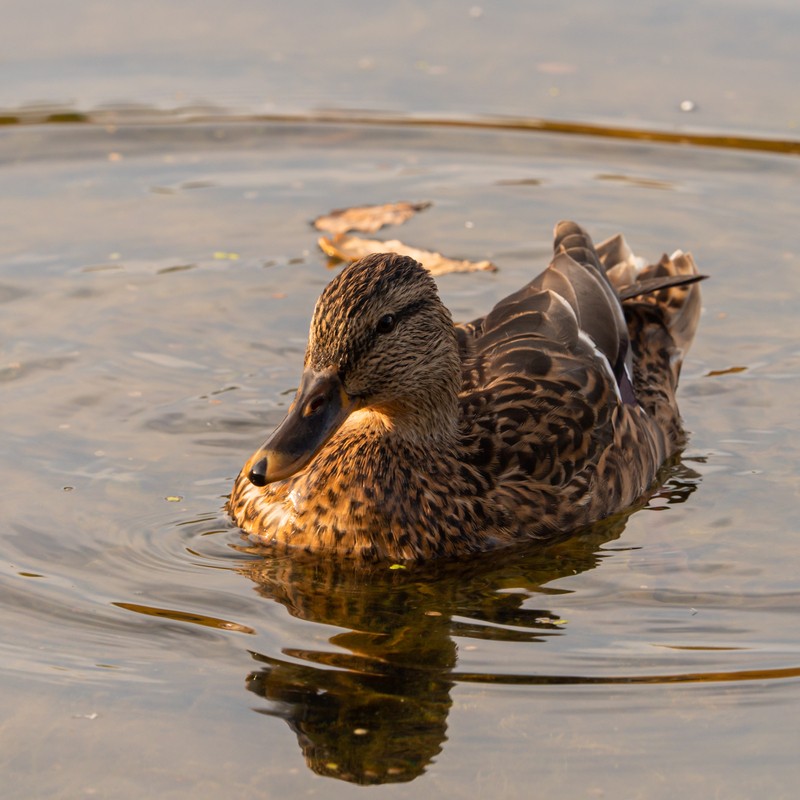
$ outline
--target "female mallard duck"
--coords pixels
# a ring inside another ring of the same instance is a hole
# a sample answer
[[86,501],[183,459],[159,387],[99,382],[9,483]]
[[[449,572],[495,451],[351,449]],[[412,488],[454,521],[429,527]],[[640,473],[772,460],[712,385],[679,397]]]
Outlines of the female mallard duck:
[[412,259],[391,254],[371,255],[345,268],[324,290],[314,310],[300,387],[284,421],[241,469],[228,504],[232,517],[255,541],[271,545],[374,559],[403,560],[462,555],[525,540],[551,540],[627,508],[648,491],[662,463],[682,445],[683,437],[675,396],[682,359],[693,338],[700,311],[699,277],[691,256],[679,252],[645,268],[618,235],[595,249],[589,236],[574,222],[561,222],[555,229],[554,259],[542,274],[471,324],[454,325],[429,273]]

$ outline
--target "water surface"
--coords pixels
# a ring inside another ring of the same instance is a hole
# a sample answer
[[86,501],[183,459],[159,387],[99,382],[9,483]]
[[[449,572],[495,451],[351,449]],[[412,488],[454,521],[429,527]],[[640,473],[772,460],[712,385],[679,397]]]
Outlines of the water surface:
[[0,82],[0,116],[35,118],[49,111],[89,112],[120,108],[168,111],[213,107],[217,112],[254,114],[321,109],[357,109],[446,116],[516,116],[652,127],[662,130],[712,130],[797,138],[800,120],[798,31],[800,7],[794,0],[676,0],[672,2],[609,0],[601,4],[587,0],[506,0],[495,4],[454,0],[406,0],[378,5],[364,0],[322,4],[313,0],[239,0],[234,8],[209,0],[71,2],[6,0],[0,43],[4,81]]
[[[224,123],[111,128],[83,125],[6,128],[0,137],[0,328],[3,411],[0,650],[4,793],[8,797],[201,797],[349,796],[353,782],[449,797],[530,795],[660,797],[789,797],[795,779],[800,665],[797,499],[798,292],[797,159],[789,156],[527,133],[428,127]],[[647,507],[558,546],[520,549],[460,564],[353,573],[332,563],[267,558],[251,549],[223,515],[224,498],[240,465],[284,412],[299,375],[310,309],[333,270],[318,250],[308,219],[338,206],[400,199],[434,203],[397,232],[404,240],[462,257],[494,259],[500,271],[440,278],[441,293],[457,318],[470,319],[546,265],[553,222],[568,215],[586,225],[598,241],[622,228],[637,252],[653,257],[682,246],[709,275],[700,332],[685,367],[680,400],[691,442]]]

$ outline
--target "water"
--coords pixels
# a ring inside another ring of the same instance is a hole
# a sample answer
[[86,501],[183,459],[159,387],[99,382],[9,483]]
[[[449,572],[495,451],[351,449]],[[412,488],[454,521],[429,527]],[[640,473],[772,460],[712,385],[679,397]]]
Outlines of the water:
[[[563,796],[706,797],[788,796],[796,771],[796,705],[800,684],[797,500],[798,282],[798,237],[792,221],[800,168],[791,156],[512,132],[426,127],[220,123],[108,129],[82,125],[10,128],[0,138],[2,249],[2,578],[2,769],[7,797],[166,796],[173,797],[347,795],[351,783],[410,784],[428,796],[529,796],[530,787]],[[679,246],[692,252],[706,273],[705,313],[684,373],[680,402],[692,442],[648,507],[573,541],[465,562],[354,575],[332,563],[295,563],[254,553],[223,515],[224,498],[242,462],[282,415],[298,378],[312,303],[332,274],[307,220],[335,206],[404,198],[434,202],[398,232],[405,240],[459,256],[494,259],[499,272],[441,277],[441,292],[457,318],[472,318],[547,262],[552,222],[572,215],[600,239],[623,227],[636,251],[653,256]]]
[[0,106],[9,116],[38,117],[44,109],[86,112],[121,106],[161,111],[212,106],[216,112],[271,113],[326,108],[422,113],[462,118],[466,115],[505,115],[655,127],[662,130],[711,129],[797,138],[800,115],[797,40],[800,10],[795,0],[679,0],[673,2],[608,0],[601,5],[589,0],[504,0],[502,4],[440,0],[406,0],[378,6],[368,0],[324,4],[311,0],[239,0],[234,11],[211,0],[175,0],[171,3],[73,0],[69,5],[51,0],[7,0],[0,40],[4,81],[0,81]]

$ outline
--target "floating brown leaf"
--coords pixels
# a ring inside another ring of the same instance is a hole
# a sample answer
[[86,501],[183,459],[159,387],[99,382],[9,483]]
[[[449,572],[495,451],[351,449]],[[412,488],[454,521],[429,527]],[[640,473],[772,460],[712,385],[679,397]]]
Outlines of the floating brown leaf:
[[360,237],[341,235],[330,237],[321,237],[318,241],[319,246],[329,257],[344,261],[351,262],[370,254],[389,252],[410,256],[419,262],[435,276],[453,272],[496,271],[497,267],[488,260],[477,262],[450,259],[439,253],[423,250],[406,245],[397,240],[384,241],[364,239]]
[[419,203],[398,202],[381,205],[363,206],[333,210],[330,214],[321,216],[313,220],[313,225],[318,229],[335,235],[353,231],[373,233],[385,226],[393,224],[398,225],[403,223],[415,214],[429,207],[431,203],[427,202]]

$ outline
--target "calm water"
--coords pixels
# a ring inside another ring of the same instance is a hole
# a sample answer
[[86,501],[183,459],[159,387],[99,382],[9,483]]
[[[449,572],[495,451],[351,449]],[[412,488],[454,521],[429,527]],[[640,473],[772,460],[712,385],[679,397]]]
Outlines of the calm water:
[[797,45],[800,11],[797,0],[603,0],[503,0],[499,3],[452,0],[399,0],[379,4],[366,0],[321,3],[316,0],[238,0],[233,8],[213,0],[102,0],[4,0],[0,42],[0,110],[11,116],[39,116],[43,106],[84,112],[122,105],[164,110],[211,105],[218,111],[254,113],[300,111],[323,108],[364,109],[452,116],[509,115],[625,125],[745,131],[797,138],[800,127],[800,52]]
[[[791,797],[795,787],[800,676],[798,458],[800,239],[796,224],[800,164],[796,157],[537,134],[428,128],[220,124],[107,129],[83,125],[6,128],[0,136],[0,296],[2,481],[0,646],[4,797],[195,797],[351,796],[353,782],[384,785],[370,791],[444,797],[555,795],[565,797]],[[622,228],[637,252],[651,256],[682,246],[710,274],[700,332],[686,365],[680,401],[692,443],[648,507],[572,542],[459,564],[354,575],[332,563],[293,563],[255,555],[221,512],[225,496],[242,462],[282,415],[298,378],[312,303],[332,274],[307,220],[336,206],[397,199],[430,200],[434,205],[395,233],[407,241],[462,257],[494,259],[501,271],[441,278],[441,291],[457,318],[472,318],[547,263],[552,223],[568,215],[586,224],[598,240]]]

